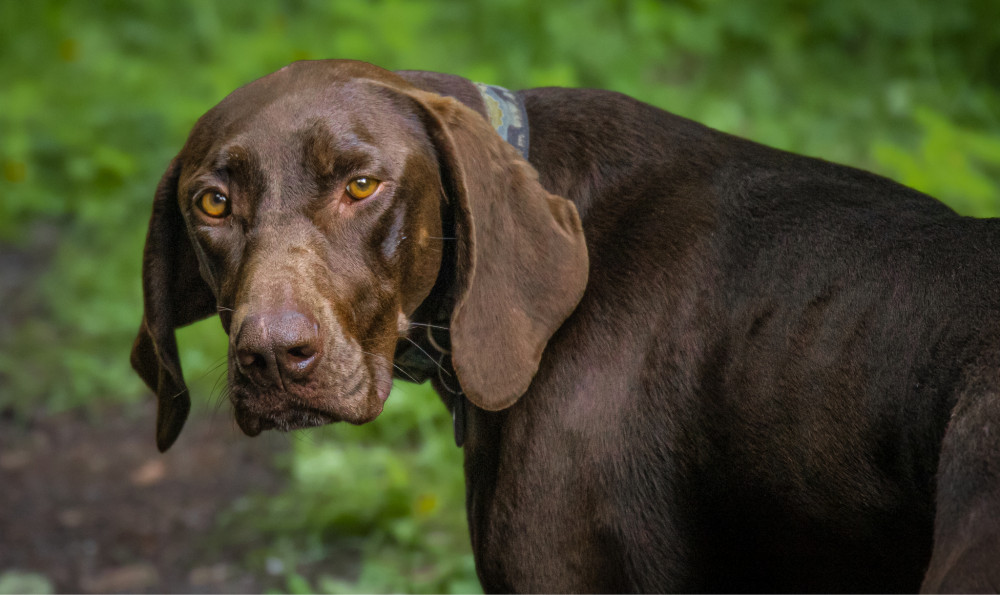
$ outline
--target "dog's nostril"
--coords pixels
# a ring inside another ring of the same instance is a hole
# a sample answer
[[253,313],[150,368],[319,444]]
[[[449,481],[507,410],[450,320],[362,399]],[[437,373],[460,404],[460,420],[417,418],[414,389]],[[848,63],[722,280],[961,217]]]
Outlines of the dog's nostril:
[[295,311],[253,313],[244,319],[236,343],[236,356],[240,370],[254,383],[262,386],[281,384],[283,380],[302,380],[308,377],[321,359],[322,341],[318,326],[312,318]]
[[306,344],[307,345],[296,346],[288,349],[288,354],[292,359],[302,361],[314,356],[317,350],[314,346]]
[[264,356],[258,353],[243,350],[238,353],[239,364],[246,369],[255,368],[262,369],[267,367],[267,362]]

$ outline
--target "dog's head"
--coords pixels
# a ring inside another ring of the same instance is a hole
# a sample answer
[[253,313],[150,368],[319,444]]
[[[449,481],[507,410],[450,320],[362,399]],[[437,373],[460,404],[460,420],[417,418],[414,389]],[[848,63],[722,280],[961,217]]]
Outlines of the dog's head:
[[[547,341],[580,300],[587,278],[587,255],[578,214],[570,202],[543,190],[534,170],[475,112],[454,100],[418,90],[388,71],[353,61],[298,62],[235,91],[200,119],[157,187],[143,260],[144,317],[132,353],[132,365],[158,397],[157,445],[165,451],[178,436],[191,405],[178,360],[174,329],[218,312],[229,339],[229,386],[238,424],[249,436],[269,428],[291,429],[338,421],[364,423],[378,416],[391,388],[396,341],[410,329],[410,318],[435,287],[448,287],[454,297],[450,320],[452,365],[471,403],[491,411],[512,405],[531,383]],[[453,221],[454,238],[442,237],[442,224]],[[454,263],[441,263],[445,252],[454,256]]]

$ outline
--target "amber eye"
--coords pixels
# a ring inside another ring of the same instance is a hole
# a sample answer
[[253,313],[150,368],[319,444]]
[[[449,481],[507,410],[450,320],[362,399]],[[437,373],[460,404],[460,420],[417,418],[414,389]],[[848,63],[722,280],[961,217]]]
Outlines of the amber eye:
[[215,191],[208,191],[201,194],[197,201],[197,207],[207,215],[214,218],[222,218],[228,215],[230,210],[228,198],[224,195]]
[[362,176],[354,179],[349,182],[346,188],[346,192],[352,199],[359,200],[369,197],[376,191],[380,183],[376,178]]

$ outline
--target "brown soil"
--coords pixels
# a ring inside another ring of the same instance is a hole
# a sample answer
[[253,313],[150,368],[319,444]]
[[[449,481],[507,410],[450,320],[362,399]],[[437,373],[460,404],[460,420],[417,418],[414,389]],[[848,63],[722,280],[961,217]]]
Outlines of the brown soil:
[[217,515],[229,509],[244,495],[275,492],[283,483],[283,474],[274,467],[275,454],[288,448],[287,437],[269,432],[251,441],[237,431],[228,411],[193,412],[180,439],[167,454],[158,454],[153,439],[154,411],[151,403],[105,410],[98,414],[77,411],[46,417],[26,424],[0,417],[0,573],[15,571],[43,574],[58,592],[259,592],[279,585],[276,577],[254,575],[244,568],[243,561],[252,544],[233,547],[213,532]]

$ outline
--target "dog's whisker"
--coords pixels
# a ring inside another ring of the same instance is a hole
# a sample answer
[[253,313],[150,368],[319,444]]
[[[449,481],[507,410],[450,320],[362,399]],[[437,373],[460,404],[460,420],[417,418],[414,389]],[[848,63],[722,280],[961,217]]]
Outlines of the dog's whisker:
[[[215,395],[214,397],[209,397],[214,400],[216,412],[220,411],[225,403],[229,400],[230,388],[226,380],[226,373],[221,373],[213,385],[210,395]],[[222,382],[221,389],[220,386],[220,382]],[[216,394],[216,389],[219,392]]]
[[217,306],[217,311],[220,311],[236,312],[232,309],[227,307],[221,306]]
[[220,373],[217,377],[212,386],[210,391],[210,395],[215,395],[217,391],[221,392],[220,383],[225,379],[225,375]]
[[223,356],[217,360],[204,372],[200,375],[196,377],[194,381],[197,382],[203,379],[210,374],[218,370],[218,368],[226,364],[228,360],[228,356]]
[[432,362],[444,373],[449,376],[451,375],[442,365],[429,354],[417,343],[408,337],[406,336],[401,337],[408,341],[418,349],[422,353]]
[[190,392],[188,388],[184,388],[184,389],[170,396],[169,399],[172,400],[177,398],[185,393],[189,393]]
[[310,446],[318,446],[319,442],[311,428],[303,428],[293,432],[283,432],[283,434],[288,437],[289,441],[293,440],[298,443],[302,444],[306,444]]
[[397,364],[392,362],[393,367],[406,377],[410,381],[417,384],[417,380],[409,373],[403,368]]
[[386,362],[391,364],[394,368],[404,375],[412,382],[417,383],[416,379],[403,368],[394,362],[390,361],[389,359],[382,355],[361,350],[363,354],[364,353],[380,359]]
[[366,347],[368,342],[375,341],[380,339],[380,337],[376,337],[372,336],[374,337],[369,337],[365,339],[362,339],[358,341],[359,345],[363,347]]
[[436,325],[425,323],[414,322],[410,322],[410,327],[424,327],[443,330],[450,330],[448,326]]

